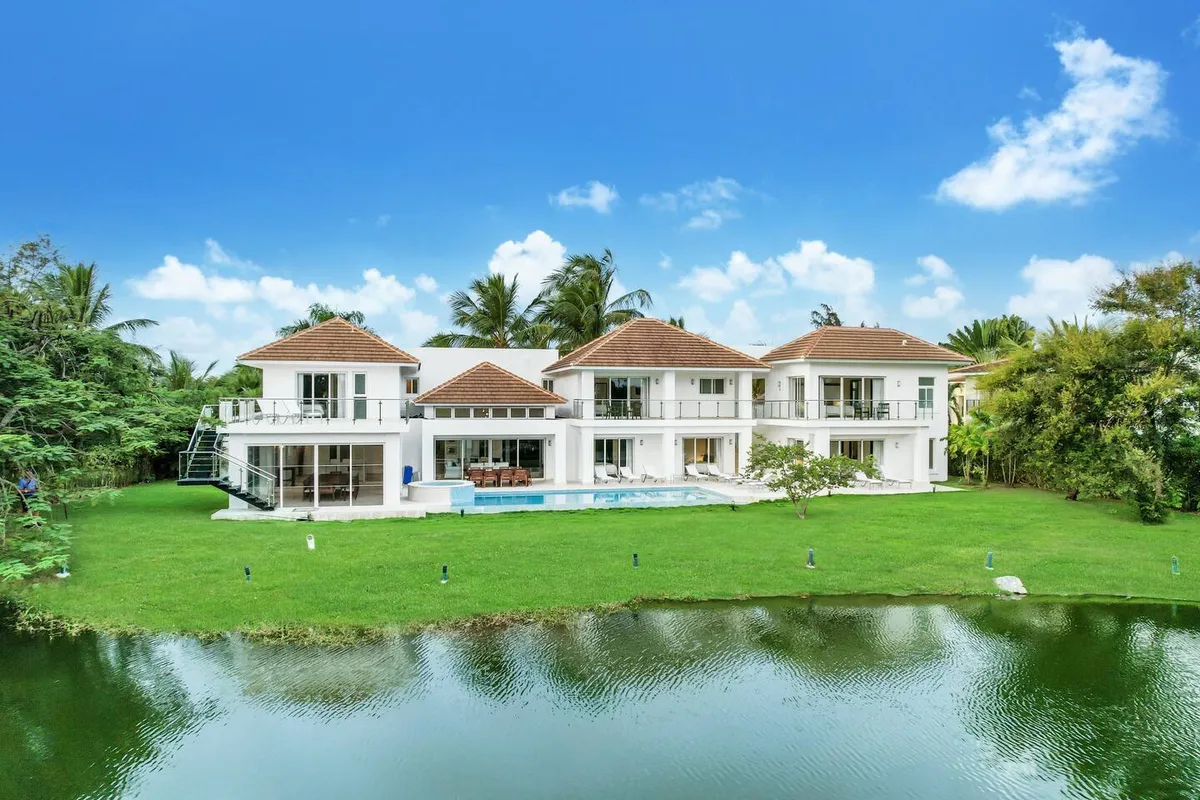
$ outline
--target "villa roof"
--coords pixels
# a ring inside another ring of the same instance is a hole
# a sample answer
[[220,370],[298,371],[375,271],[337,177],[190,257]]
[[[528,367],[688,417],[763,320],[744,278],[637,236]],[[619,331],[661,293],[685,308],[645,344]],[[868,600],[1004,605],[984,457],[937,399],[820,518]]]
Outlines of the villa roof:
[[770,369],[768,365],[757,359],[705,337],[654,318],[634,318],[610,332],[589,342],[568,354],[546,368],[545,373],[577,367],[693,368],[716,369]]
[[970,376],[987,374],[998,368],[1002,365],[1008,363],[1010,359],[998,359],[986,362],[976,363],[952,369],[948,372],[952,381],[956,379],[961,380]]
[[413,402],[420,405],[555,405],[565,403],[565,398],[485,360],[417,397]]
[[381,338],[339,317],[328,320],[238,356],[238,361],[307,361],[418,364],[418,359]]
[[904,332],[891,328],[823,326],[774,349],[761,357],[765,361],[772,362],[802,359],[941,362],[962,364],[970,361],[967,357]]

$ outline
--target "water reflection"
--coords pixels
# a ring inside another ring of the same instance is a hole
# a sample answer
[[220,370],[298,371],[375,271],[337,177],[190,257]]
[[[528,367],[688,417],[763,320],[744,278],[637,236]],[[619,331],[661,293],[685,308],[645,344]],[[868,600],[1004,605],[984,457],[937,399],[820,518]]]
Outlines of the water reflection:
[[208,644],[177,637],[47,639],[0,637],[0,797],[647,797],[1096,797],[1161,797],[1200,795],[1200,610],[1188,607],[963,600],[932,602],[791,601],[662,607],[609,615],[582,614],[568,625],[397,637],[344,648],[255,644],[232,635]]

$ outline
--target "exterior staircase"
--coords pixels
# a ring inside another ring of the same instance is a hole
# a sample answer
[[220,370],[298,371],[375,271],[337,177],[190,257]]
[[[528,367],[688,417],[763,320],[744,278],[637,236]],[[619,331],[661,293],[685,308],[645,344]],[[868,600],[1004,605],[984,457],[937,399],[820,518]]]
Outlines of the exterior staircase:
[[276,478],[269,472],[229,456],[224,449],[224,436],[214,424],[214,408],[206,406],[196,424],[187,450],[179,453],[177,485],[206,485],[213,486],[261,510],[272,511],[277,505]]

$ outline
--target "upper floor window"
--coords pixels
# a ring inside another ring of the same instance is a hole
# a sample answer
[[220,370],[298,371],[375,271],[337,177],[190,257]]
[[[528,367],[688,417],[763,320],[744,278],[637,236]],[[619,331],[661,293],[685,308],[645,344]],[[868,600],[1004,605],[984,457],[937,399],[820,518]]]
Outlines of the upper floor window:
[[419,394],[419,378],[415,377],[404,379],[404,387],[406,395],[415,395]]
[[543,389],[550,392],[554,392],[554,381],[551,379],[542,379],[542,385]]
[[699,382],[700,386],[700,395],[725,394],[725,380],[722,378],[701,378]]
[[924,411],[931,411],[934,407],[935,378],[931,377],[920,377],[918,384],[918,408]]

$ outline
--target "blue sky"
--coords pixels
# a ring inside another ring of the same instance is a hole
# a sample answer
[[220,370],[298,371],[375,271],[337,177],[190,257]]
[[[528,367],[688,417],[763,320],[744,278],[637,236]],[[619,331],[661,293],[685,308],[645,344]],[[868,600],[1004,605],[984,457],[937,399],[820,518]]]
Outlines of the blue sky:
[[806,330],[809,309],[828,301],[850,322],[879,322],[934,339],[975,316],[1017,311],[1037,322],[1084,311],[1089,291],[1122,269],[1200,251],[1200,10],[1194,2],[930,2],[919,4],[715,3],[697,2],[452,4],[179,2],[27,3],[0,12],[8,36],[0,57],[0,86],[8,113],[0,132],[0,243],[13,244],[48,232],[72,259],[96,261],[116,290],[118,313],[161,320],[146,340],[203,359],[229,357],[262,341],[314,299],[362,308],[375,328],[401,345],[414,345],[446,321],[444,294],[491,270],[517,274],[530,289],[567,252],[614,250],[625,285],[651,290],[657,316],[685,315],[689,326],[732,343],[784,341]]

